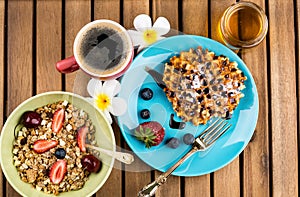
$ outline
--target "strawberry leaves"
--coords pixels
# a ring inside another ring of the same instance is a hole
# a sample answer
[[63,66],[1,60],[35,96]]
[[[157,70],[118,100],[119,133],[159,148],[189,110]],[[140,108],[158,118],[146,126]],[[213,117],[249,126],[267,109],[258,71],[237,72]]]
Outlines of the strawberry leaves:
[[163,141],[165,134],[164,128],[160,125],[160,123],[153,121],[149,121],[151,122],[146,122],[141,124],[136,128],[134,132],[134,136],[139,140],[143,142],[144,142],[146,148],[151,148],[152,146],[156,146],[160,144]]

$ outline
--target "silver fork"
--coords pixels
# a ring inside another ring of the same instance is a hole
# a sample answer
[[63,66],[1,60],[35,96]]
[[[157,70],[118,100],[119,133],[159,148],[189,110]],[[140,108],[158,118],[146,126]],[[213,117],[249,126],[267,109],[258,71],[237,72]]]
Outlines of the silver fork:
[[191,149],[178,161],[170,168],[164,173],[162,174],[154,181],[145,186],[138,194],[138,197],[149,197],[154,195],[158,188],[160,186],[165,183],[172,172],[194,153],[198,151],[205,151],[231,127],[229,123],[222,119],[217,119],[197,137],[196,137]]

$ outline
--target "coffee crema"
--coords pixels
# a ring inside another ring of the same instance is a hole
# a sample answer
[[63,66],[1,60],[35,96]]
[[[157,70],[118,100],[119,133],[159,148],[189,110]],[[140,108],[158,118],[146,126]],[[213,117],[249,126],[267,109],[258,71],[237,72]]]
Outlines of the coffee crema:
[[112,74],[123,67],[130,53],[130,47],[124,31],[117,27],[109,23],[100,23],[89,27],[81,36],[78,41],[76,51],[77,49],[78,60],[84,68],[90,72],[95,73],[101,75],[108,75]]

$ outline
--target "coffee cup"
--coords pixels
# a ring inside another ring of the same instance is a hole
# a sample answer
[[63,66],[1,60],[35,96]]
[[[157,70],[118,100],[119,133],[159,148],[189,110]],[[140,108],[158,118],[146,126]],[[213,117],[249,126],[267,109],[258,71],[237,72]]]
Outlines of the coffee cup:
[[103,80],[114,79],[120,77],[129,67],[132,61],[134,54],[134,48],[130,37],[125,28],[116,22],[110,20],[102,19],[100,20],[96,20],[85,25],[77,34],[73,46],[73,56],[67,58],[56,63],[57,70],[62,73],[70,73],[80,69],[89,75],[89,76]]

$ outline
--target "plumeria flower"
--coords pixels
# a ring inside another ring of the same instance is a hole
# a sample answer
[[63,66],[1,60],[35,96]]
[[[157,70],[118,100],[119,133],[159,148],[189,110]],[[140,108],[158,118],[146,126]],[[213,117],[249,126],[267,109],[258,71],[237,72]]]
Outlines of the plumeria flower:
[[87,88],[89,95],[93,98],[88,98],[93,104],[105,114],[109,123],[112,124],[112,119],[110,113],[115,116],[119,116],[125,113],[127,109],[127,105],[125,100],[123,98],[117,97],[115,96],[120,92],[121,88],[121,87],[120,83],[116,80],[112,80],[104,81],[104,83],[100,80],[94,79],[92,78],[89,82],[87,86]]
[[142,14],[137,16],[134,20],[134,26],[137,31],[133,30],[128,30],[128,32],[133,42],[134,47],[135,46],[139,46],[138,51],[159,40],[163,39],[162,35],[163,35],[167,34],[170,30],[170,24],[168,20],[164,17],[158,17],[152,27],[152,22],[150,17],[146,14]]

